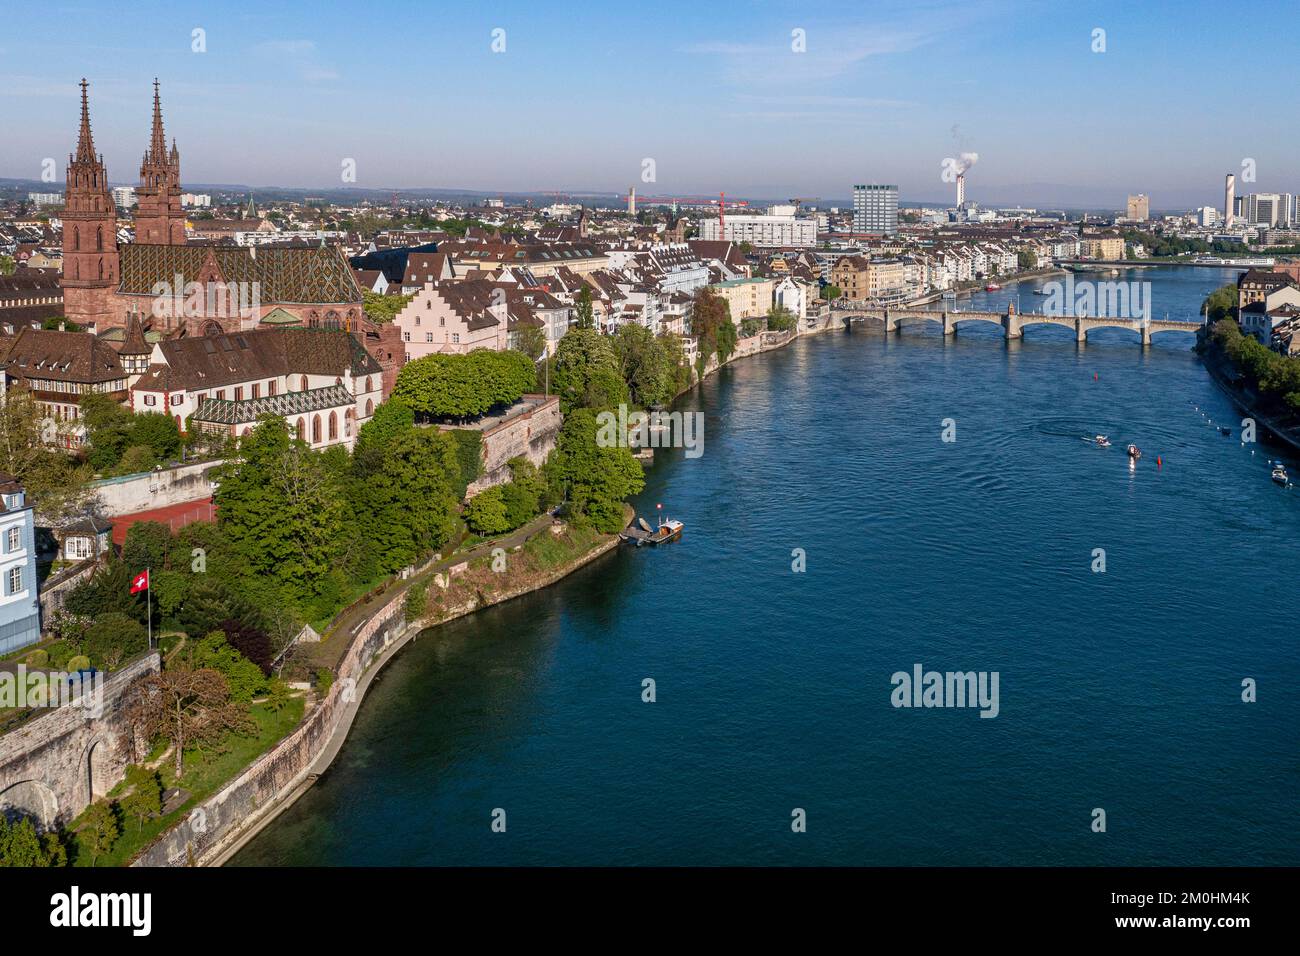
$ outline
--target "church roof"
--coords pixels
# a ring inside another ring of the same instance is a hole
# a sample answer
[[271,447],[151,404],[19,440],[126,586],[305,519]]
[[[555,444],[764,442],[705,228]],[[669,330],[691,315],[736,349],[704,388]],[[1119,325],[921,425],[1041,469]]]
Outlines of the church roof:
[[22,328],[0,359],[0,365],[12,375],[26,379],[55,380],[84,383],[117,382],[125,377],[116,350],[89,333]]
[[120,246],[121,293],[153,296],[156,283],[174,284],[178,275],[184,284],[196,280],[211,256],[222,278],[229,284],[244,283],[259,290],[259,299],[264,303],[324,304],[361,303],[362,295],[350,267],[337,251],[324,247],[302,248],[262,248],[229,246],[153,245],[132,243]]

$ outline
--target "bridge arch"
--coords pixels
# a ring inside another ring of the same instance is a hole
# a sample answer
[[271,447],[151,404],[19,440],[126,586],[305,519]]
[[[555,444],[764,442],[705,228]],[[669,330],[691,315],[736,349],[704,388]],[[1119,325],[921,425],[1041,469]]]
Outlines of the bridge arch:
[[0,791],[0,814],[10,817],[27,816],[33,818],[41,829],[51,828],[55,825],[58,814],[58,800],[52,788],[40,781],[30,779],[17,782]]

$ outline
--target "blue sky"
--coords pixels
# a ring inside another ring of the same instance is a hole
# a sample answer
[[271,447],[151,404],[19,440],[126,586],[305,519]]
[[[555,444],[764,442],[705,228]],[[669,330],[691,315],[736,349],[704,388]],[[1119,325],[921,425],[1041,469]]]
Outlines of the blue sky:
[[[1236,8],[1203,0],[1122,2],[767,2],[528,2],[455,4],[398,0],[380,4],[143,0],[121,5],[52,2],[10,5],[0,47],[0,176],[37,178],[44,157],[64,162],[75,141],[78,78],[90,78],[95,136],[113,181],[133,182],[148,134],[152,78],[161,79],[168,135],[178,138],[185,181],[319,187],[340,184],[343,159],[355,159],[359,186],[622,191],[635,183],[642,194],[846,197],[853,182],[898,182],[905,201],[939,201],[952,195],[940,178],[942,159],[967,150],[981,156],[968,178],[968,196],[993,202],[1119,203],[1129,191],[1147,191],[1156,209],[1221,203],[1223,174],[1254,158],[1259,181],[1237,189],[1300,191],[1300,134],[1283,74],[1252,83],[1254,69],[1280,68],[1297,53],[1295,4],[1257,2]],[[656,183],[640,182],[645,158],[654,159]],[[192,52],[194,29],[205,30],[207,52]],[[495,28],[505,29],[505,52],[491,51]],[[1105,53],[1092,52],[1095,28],[1105,29]],[[793,30],[804,30],[806,53],[792,50]]]

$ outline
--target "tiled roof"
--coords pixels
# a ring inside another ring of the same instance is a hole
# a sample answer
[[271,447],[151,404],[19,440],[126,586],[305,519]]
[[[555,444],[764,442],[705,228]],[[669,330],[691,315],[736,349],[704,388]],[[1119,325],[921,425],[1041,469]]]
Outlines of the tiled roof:
[[238,401],[222,400],[207,400],[192,416],[193,421],[201,423],[235,425],[256,422],[265,416],[287,416],[293,414],[309,413],[354,405],[355,399],[344,385],[332,385],[326,387]]
[[302,248],[262,248],[225,246],[156,245],[131,243],[120,247],[121,293],[151,295],[156,282],[174,283],[177,274],[187,283],[196,280],[211,256],[226,283],[258,283],[260,300],[265,303],[325,304],[362,302],[362,296],[351,269],[337,250],[324,247]]
[[120,380],[125,377],[116,350],[86,332],[64,332],[23,327],[17,334],[0,361],[0,366],[16,377],[92,383]]
[[135,388],[146,391],[167,391],[183,389],[204,389],[287,375],[308,374],[341,376],[349,371],[354,375],[376,375],[382,372],[381,366],[352,334],[338,329],[266,329],[222,335],[167,340],[159,343],[166,364],[154,363],[137,383]]

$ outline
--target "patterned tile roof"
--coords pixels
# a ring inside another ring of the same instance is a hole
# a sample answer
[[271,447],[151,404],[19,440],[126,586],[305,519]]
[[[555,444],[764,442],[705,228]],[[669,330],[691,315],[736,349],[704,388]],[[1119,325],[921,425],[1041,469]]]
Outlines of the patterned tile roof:
[[266,416],[278,416],[283,417],[293,414],[309,413],[352,406],[356,400],[344,385],[332,385],[326,387],[238,401],[224,400],[208,400],[192,416],[192,420],[197,423],[230,425],[251,424]]
[[362,295],[351,269],[338,250],[325,247],[303,248],[264,248],[227,246],[161,245],[131,243],[120,247],[121,293],[151,295],[156,282],[175,284],[178,274],[185,283],[195,281],[211,258],[222,278],[228,283],[256,283],[263,304],[287,303],[304,304],[362,303]]

